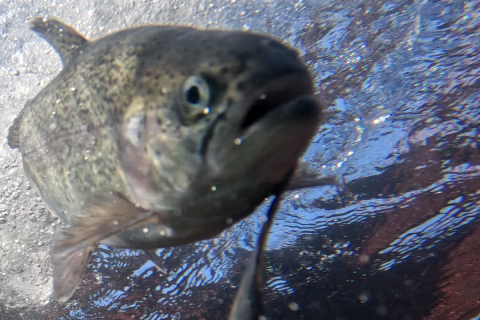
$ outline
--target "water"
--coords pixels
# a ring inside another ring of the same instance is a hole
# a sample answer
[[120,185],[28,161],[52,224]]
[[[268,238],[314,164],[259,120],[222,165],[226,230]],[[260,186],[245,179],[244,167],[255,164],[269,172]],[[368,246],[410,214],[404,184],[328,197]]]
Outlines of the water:
[[[51,49],[27,30],[24,22],[38,14],[56,16],[73,25],[91,39],[125,27],[148,23],[190,24],[199,27],[255,30],[273,35],[298,48],[316,79],[319,97],[326,106],[325,121],[304,158],[321,171],[343,175],[347,188],[340,194],[333,188],[317,188],[288,194],[273,228],[266,258],[267,269],[266,308],[270,319],[471,319],[479,315],[480,283],[476,258],[480,235],[476,227],[480,206],[480,108],[480,1],[267,1],[148,1],[138,2],[114,1],[104,4],[91,1],[38,2],[18,1],[0,1],[0,89],[1,132],[5,132],[25,101],[35,95],[60,69],[60,62]],[[42,223],[46,214],[42,203],[23,177],[19,156],[3,143],[0,155],[0,305],[1,319],[214,319],[226,319],[249,253],[253,247],[267,206],[260,207],[256,214],[213,239],[178,248],[157,250],[168,270],[168,276],[163,276],[142,252],[111,249],[103,245],[96,250],[82,285],[72,300],[64,306],[50,301],[51,286],[49,253],[53,227]]]

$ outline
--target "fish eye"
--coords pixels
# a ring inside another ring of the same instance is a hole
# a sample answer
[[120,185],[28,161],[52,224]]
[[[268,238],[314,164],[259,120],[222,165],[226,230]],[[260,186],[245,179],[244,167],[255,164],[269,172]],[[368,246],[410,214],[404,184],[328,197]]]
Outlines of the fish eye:
[[188,103],[189,102],[191,104],[198,104],[200,101],[200,95],[199,88],[196,86],[193,86],[189,87],[186,93],[186,98]]
[[184,98],[188,105],[195,108],[204,108],[208,105],[210,98],[210,92],[208,84],[204,78],[197,76],[191,76],[186,80],[184,87]]

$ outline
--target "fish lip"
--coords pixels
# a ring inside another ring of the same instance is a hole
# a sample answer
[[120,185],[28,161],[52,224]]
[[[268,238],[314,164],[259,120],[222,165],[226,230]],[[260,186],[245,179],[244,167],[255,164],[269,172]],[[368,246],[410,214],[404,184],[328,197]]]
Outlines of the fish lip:
[[284,106],[302,97],[312,96],[314,95],[312,80],[308,73],[302,72],[287,75],[270,82],[266,85],[256,90],[242,103],[245,113],[240,124],[240,132],[243,137],[251,128],[256,126],[282,110]]

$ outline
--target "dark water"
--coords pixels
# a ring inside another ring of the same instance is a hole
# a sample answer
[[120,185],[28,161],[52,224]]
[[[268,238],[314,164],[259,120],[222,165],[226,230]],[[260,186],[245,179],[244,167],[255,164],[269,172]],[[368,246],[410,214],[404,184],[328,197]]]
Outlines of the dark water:
[[[317,80],[319,97],[326,104],[326,120],[305,156],[319,171],[343,175],[347,189],[340,194],[333,188],[316,188],[287,195],[272,231],[266,259],[267,268],[266,307],[269,319],[473,319],[480,314],[480,274],[476,255],[480,248],[480,231],[477,227],[480,202],[480,1],[312,1],[279,2],[272,8],[269,1],[238,2],[225,7],[225,14],[234,14],[229,27],[251,29],[272,34],[298,48]],[[226,319],[250,251],[254,244],[267,206],[261,206],[256,214],[214,239],[178,248],[158,250],[168,269],[168,276],[161,275],[142,252],[109,249],[105,245],[96,250],[83,284],[67,307],[53,302],[41,308],[4,309],[2,319]]]

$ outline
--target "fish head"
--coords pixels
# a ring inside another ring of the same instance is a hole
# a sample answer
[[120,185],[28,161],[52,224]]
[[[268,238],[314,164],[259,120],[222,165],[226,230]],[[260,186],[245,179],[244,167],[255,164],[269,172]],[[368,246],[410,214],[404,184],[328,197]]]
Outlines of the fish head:
[[[321,104],[314,95],[312,78],[296,51],[267,36],[237,31],[201,31],[192,29],[166,44],[153,45],[144,53],[136,76],[137,90],[124,123],[123,132],[129,145],[122,151],[130,159],[127,171],[127,179],[136,191],[143,207],[152,207],[145,203],[147,198],[165,202],[165,194],[179,199],[183,195],[199,194],[213,186],[233,188],[238,185],[269,186],[280,182],[289,171],[293,169],[315,133],[321,119]],[[150,168],[139,173],[140,168]]]

